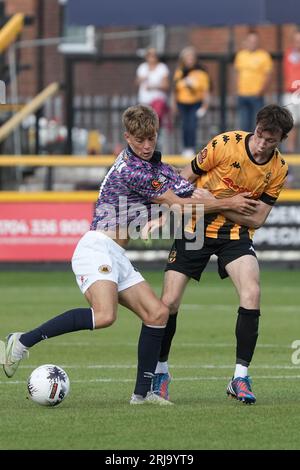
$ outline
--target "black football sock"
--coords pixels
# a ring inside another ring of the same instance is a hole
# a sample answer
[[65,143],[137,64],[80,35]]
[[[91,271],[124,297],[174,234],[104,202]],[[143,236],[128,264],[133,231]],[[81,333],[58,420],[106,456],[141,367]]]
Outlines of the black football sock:
[[169,315],[168,321],[165,330],[161,346],[161,350],[160,354],[159,359],[160,362],[164,362],[168,360],[169,353],[171,348],[171,344],[176,331],[177,322],[177,318],[178,312],[174,313],[176,314]]
[[143,324],[141,330],[138,346],[138,363],[136,384],[134,393],[138,395],[146,396],[147,392],[151,390],[151,386],[161,347],[161,343],[164,333],[165,327],[148,326]]
[[76,308],[78,309],[73,309],[55,317],[38,327],[28,332],[21,335],[19,339],[22,344],[27,347],[31,347],[41,341],[41,340],[61,335],[70,332],[89,329],[91,330],[94,328],[93,323],[93,313],[91,308]]
[[236,363],[240,364],[246,367],[248,367],[252,359],[254,352],[258,336],[258,331],[260,311],[259,309],[246,309],[242,307],[239,307],[235,333],[237,342],[236,353]]

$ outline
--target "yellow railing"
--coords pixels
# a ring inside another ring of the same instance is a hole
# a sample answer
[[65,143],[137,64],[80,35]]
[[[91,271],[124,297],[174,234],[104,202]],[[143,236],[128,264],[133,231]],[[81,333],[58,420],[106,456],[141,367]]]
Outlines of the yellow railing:
[[[99,155],[93,156],[89,155],[83,156],[68,156],[64,155],[42,156],[31,155],[23,156],[2,155],[0,158],[0,167],[31,166],[60,167],[110,167],[114,162],[116,157],[112,155]],[[10,191],[0,191],[0,202],[62,202],[95,202],[98,195],[98,191],[75,191],[69,192],[59,191],[26,192]],[[284,189],[281,193],[279,199],[281,201],[300,201],[300,189]],[[178,155],[168,155],[162,158],[164,162],[179,167],[184,166],[190,160]],[[296,165],[300,165],[300,155],[289,155],[284,157],[289,164]]]
[[23,28],[24,22],[24,14],[18,13],[11,18],[7,22],[0,30],[0,53],[2,53],[16,40],[18,35],[19,35]]
[[[0,166],[11,167],[19,166],[56,167],[66,167],[71,166],[78,167],[82,166],[83,167],[110,167],[114,162],[116,157],[112,155],[86,155],[76,156],[56,155],[46,156],[28,155],[24,156],[16,155],[2,155],[0,158]],[[188,159],[178,155],[168,155],[163,157],[162,161],[175,166],[183,166],[187,164],[190,159]],[[284,158],[289,165],[293,165],[300,166],[300,155],[298,154],[285,156]]]
[[53,95],[58,92],[59,88],[58,82],[54,82],[49,85],[42,91],[32,99],[29,103],[25,104],[22,108],[0,127],[0,142],[6,139],[9,134],[28,116],[33,113],[38,109]]
[[[69,192],[57,191],[28,192],[4,191],[0,191],[0,202],[7,202],[11,203],[16,202],[58,202],[62,203],[77,202],[96,202],[98,195],[98,191],[73,191]],[[283,189],[278,200],[282,202],[293,202],[300,201],[300,190],[295,190]]]
[[11,203],[16,202],[59,202],[63,203],[76,202],[94,202],[97,200],[98,192],[96,191],[73,191],[69,192],[57,191],[26,192],[7,191],[0,191],[0,202],[7,202]]
[[[66,167],[71,166],[78,167],[82,166],[83,167],[110,167],[114,162],[116,158],[112,155],[103,155],[95,156],[97,155],[77,156],[54,155],[52,156],[33,156],[35,155],[20,156],[4,155],[0,157],[0,166],[12,167],[19,166],[27,166]],[[189,160],[177,155],[170,155],[163,158],[163,161],[172,165],[179,166],[184,166]]]

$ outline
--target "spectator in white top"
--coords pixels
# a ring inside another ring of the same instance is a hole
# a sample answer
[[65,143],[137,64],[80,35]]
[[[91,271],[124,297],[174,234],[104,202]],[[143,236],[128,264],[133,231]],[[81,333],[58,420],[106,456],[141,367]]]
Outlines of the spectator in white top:
[[138,86],[138,103],[141,104],[150,106],[157,112],[161,126],[163,126],[163,122],[168,113],[168,92],[170,87],[169,74],[169,70],[166,64],[160,61],[156,50],[154,47],[150,47],[146,50],[145,61],[138,66],[136,73],[136,83]]

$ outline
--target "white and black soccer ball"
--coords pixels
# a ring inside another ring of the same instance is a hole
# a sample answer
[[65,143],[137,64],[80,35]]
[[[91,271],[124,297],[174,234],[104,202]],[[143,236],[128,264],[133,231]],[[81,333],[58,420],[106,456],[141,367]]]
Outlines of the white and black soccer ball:
[[67,373],[59,366],[51,364],[46,364],[38,367],[32,372],[28,379],[27,386],[30,398],[35,402],[41,405],[48,406],[55,406],[62,402],[69,392],[70,388],[70,382]]

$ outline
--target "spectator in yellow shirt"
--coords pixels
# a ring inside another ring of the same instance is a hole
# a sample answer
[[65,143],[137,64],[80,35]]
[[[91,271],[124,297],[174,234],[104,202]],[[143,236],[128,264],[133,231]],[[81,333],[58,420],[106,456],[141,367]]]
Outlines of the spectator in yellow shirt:
[[237,53],[235,58],[234,65],[236,73],[237,99],[237,103],[239,118],[239,126],[241,130],[250,131],[255,125],[255,118],[258,110],[264,106],[264,96],[270,83],[272,68],[272,59],[269,53],[259,47],[259,38],[257,33],[252,31],[248,33],[244,43],[244,48]]
[[196,139],[198,120],[203,117],[207,110],[209,105],[209,98],[210,80],[208,74],[198,62],[197,53],[196,49],[192,46],[188,46],[181,51],[179,58],[178,66],[175,71],[174,76],[174,91],[172,103],[172,108],[174,115],[179,112],[181,121],[183,145],[182,154],[188,157],[193,156],[196,148]]

